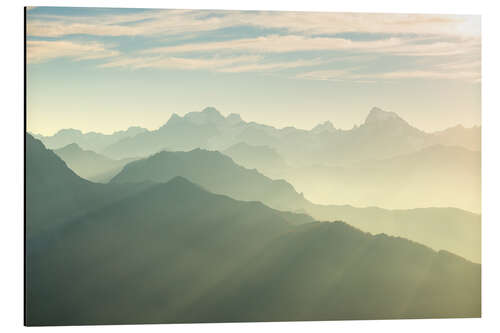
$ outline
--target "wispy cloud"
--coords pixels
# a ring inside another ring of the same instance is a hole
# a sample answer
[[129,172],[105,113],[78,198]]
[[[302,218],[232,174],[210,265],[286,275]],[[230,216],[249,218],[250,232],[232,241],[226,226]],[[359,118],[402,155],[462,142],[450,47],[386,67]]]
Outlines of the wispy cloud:
[[286,69],[315,66],[326,62],[324,60],[318,59],[287,61],[266,61],[262,56],[256,55],[241,55],[243,56],[223,57],[189,58],[183,57],[148,56],[128,57],[119,57],[110,60],[100,65],[101,68],[115,68],[119,67],[133,69],[160,68],[191,70],[208,70],[216,72],[234,73],[249,72],[276,71]]
[[373,76],[373,78],[394,79],[422,78],[431,79],[463,79],[470,80],[475,82],[480,80],[480,73],[473,71],[447,71],[419,70],[412,71],[399,71],[389,72]]
[[105,45],[101,43],[93,42],[81,43],[83,42],[65,41],[32,41],[27,41],[27,59],[28,63],[39,63],[51,60],[52,59],[65,57],[73,59],[77,61],[93,59],[108,58],[118,56],[119,52],[110,48],[109,45]]
[[345,79],[349,77],[353,78],[356,75],[353,75],[351,70],[344,69],[346,70],[323,70],[311,71],[303,73],[297,74],[296,77],[301,78],[319,80],[326,80],[333,81]]
[[29,18],[27,26],[27,33],[29,36],[48,37],[60,37],[70,35],[80,34],[98,36],[140,36],[169,35],[180,34],[194,32],[209,31],[231,26],[231,23],[219,17],[213,17],[207,18],[207,12],[200,11],[180,10],[155,10],[142,13],[126,14],[114,14],[94,16],[68,16],[46,15],[34,15]]
[[209,69],[216,70],[237,64],[248,63],[253,63],[259,60],[260,56],[243,56],[223,58],[218,57],[204,58],[192,58],[170,57],[153,56],[155,57],[120,57],[98,66],[104,68],[119,67],[135,69],[152,68],[159,68],[182,69],[190,70],[205,69]]
[[[40,63],[63,57],[78,61],[86,59],[102,59],[101,68],[119,68],[140,69],[149,68],[195,70],[207,70],[230,73],[251,72],[269,72],[297,68],[296,78],[324,80],[356,80],[370,82],[382,79],[386,80],[414,78],[480,80],[480,18],[475,16],[333,13],[173,10],[117,11],[87,16],[43,14],[32,11],[28,12],[27,35],[37,40],[28,40],[28,64]],[[146,49],[118,48],[123,40],[118,36],[141,36],[148,40]],[[386,56],[405,58],[395,66],[385,65],[378,74],[372,74],[372,60]],[[245,39],[239,36],[235,28],[222,41],[219,36],[208,32],[237,27],[259,27]],[[327,64],[342,59],[347,67],[354,63],[358,64],[358,69],[331,69]],[[86,35],[88,42],[83,42],[74,35]],[[199,34],[206,37],[193,39]],[[164,45],[175,41],[175,45]]]
[[251,26],[269,28],[284,29],[291,33],[316,34],[335,34],[348,32],[361,33],[444,35],[480,36],[479,16],[381,14],[351,13],[277,12],[178,10],[156,10],[142,13],[130,13],[103,15],[98,17],[80,16],[67,17],[40,15],[31,17],[28,24],[28,34],[34,36],[56,37],[73,34],[81,34],[119,36],[170,34],[198,31],[207,31],[236,26]]
[[317,80],[336,81],[345,81],[347,80],[359,82],[375,82],[379,80],[412,79],[451,80],[463,80],[476,83],[481,81],[480,65],[476,62],[467,63],[461,62],[447,64],[441,64],[424,69],[389,71],[374,73],[363,73],[357,68],[351,68],[339,70],[319,70],[300,73],[296,75],[297,78]]
[[324,60],[316,59],[310,60],[302,60],[278,62],[257,63],[226,67],[219,70],[222,72],[229,72],[233,73],[248,72],[273,71],[294,68],[298,68],[314,66],[321,64],[325,62]]
[[379,14],[357,13],[308,13],[306,16],[301,13],[291,12],[285,12],[275,16],[271,13],[263,13],[259,19],[257,24],[264,24],[267,26],[286,28],[290,31],[303,32],[310,34],[334,34],[350,32],[357,33],[388,34],[444,35],[451,36],[480,36],[479,23],[480,18],[476,16],[437,15],[415,14]]
[[239,39],[219,42],[201,43],[186,44],[174,46],[154,48],[142,51],[145,53],[182,53],[212,51],[243,51],[261,53],[280,53],[285,52],[308,51],[341,50],[364,49],[378,49],[401,44],[401,40],[397,38],[391,38],[373,41],[368,41],[356,42],[348,39],[342,38],[312,37],[293,35],[270,35],[253,38]]
[[480,42],[475,39],[449,41],[445,42],[418,38],[399,38],[395,37],[366,41],[356,41],[345,38],[321,37],[313,37],[294,35],[269,35],[252,38],[206,43],[194,43],[148,49],[141,52],[147,54],[169,54],[214,51],[223,51],[227,52],[242,51],[258,53],[279,53],[303,51],[351,51],[381,53],[390,53],[398,55],[421,56],[438,56],[459,54],[473,51],[480,47]]

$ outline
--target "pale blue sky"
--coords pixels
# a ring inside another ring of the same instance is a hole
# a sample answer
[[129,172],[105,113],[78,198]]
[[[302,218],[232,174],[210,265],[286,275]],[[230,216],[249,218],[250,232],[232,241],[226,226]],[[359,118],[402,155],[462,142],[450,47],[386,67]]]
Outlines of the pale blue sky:
[[111,9],[37,7],[29,10],[27,20],[27,61],[28,131],[50,135],[63,127],[107,133],[134,125],[155,129],[162,125],[174,111],[180,115],[212,105],[224,114],[239,113],[245,120],[266,123],[279,127],[290,126],[309,128],[328,119],[337,127],[346,128],[362,123],[371,107],[376,106],[398,113],[414,125],[428,131],[438,130],[461,123],[466,126],[480,125],[480,107],[480,17],[471,16],[259,12]]

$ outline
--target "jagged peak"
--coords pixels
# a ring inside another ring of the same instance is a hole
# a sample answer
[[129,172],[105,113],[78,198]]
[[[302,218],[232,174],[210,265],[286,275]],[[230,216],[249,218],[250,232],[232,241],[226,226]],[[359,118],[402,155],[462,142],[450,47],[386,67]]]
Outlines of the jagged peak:
[[181,117],[176,113],[172,113],[172,114],[167,122],[167,123],[180,120],[183,118]]
[[60,153],[70,153],[83,152],[83,149],[76,143],[71,143],[58,149],[56,149],[53,151]]
[[330,121],[324,121],[324,122],[317,125],[312,129],[312,131],[318,133],[318,132],[329,131],[335,131],[336,129]]
[[219,111],[213,107],[207,107],[202,110],[203,111],[197,112],[190,112],[186,114],[185,113],[184,119],[188,120],[194,123],[200,124],[207,123],[219,123],[224,121],[225,119]]
[[59,135],[72,134],[81,135],[83,134],[82,131],[76,129],[70,128],[68,129],[62,129],[57,132],[54,136]]
[[399,115],[394,112],[385,111],[377,107],[373,107],[370,111],[365,121],[365,124],[382,122],[390,120],[397,120],[404,121]]
[[64,149],[78,150],[82,150],[82,148],[76,143],[72,143],[67,145],[62,149],[66,148]]
[[196,189],[201,189],[199,186],[194,183],[190,181],[186,178],[181,176],[175,176],[166,183],[167,186],[177,186],[181,185],[182,186],[187,186]]
[[230,113],[226,118],[226,120],[232,124],[236,124],[242,122],[243,122],[243,120],[240,115],[235,113]]
[[210,107],[206,107],[200,112],[205,113],[214,114],[222,116],[220,112],[214,107],[208,106]]

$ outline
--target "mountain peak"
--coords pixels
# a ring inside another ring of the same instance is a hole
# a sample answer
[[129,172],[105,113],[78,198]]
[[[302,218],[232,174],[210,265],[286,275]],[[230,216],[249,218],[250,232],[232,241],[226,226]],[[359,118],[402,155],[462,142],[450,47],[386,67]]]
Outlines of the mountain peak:
[[147,131],[145,128],[138,126],[131,126],[126,130],[124,131],[127,133],[131,133],[136,134],[141,133]]
[[333,125],[330,121],[326,121],[324,122],[319,124],[315,126],[312,130],[312,132],[316,133],[320,133],[326,131],[330,132],[331,131],[335,131],[335,127]]
[[64,152],[79,152],[84,150],[76,143],[71,143],[61,148],[57,149],[57,151]]
[[226,119],[230,124],[237,124],[243,121],[240,115],[235,113],[232,113],[228,115]]
[[221,115],[219,111],[215,108],[213,107],[205,107],[201,112],[203,113],[217,115]]
[[70,136],[79,136],[83,134],[82,131],[76,129],[70,128],[68,129],[62,129],[57,132],[54,136],[59,136],[63,135]]
[[170,116],[170,120],[174,119],[174,120],[182,118],[176,113],[172,113],[171,118]]
[[178,114],[174,113],[173,112],[171,116],[165,125],[164,126],[169,123],[172,124],[172,123],[176,123],[182,119]]
[[200,112],[190,112],[185,115],[184,119],[196,124],[205,124],[209,123],[216,124],[224,122],[225,119],[219,111],[213,107],[206,107]]
[[396,114],[397,113],[385,111],[377,107],[373,107],[370,111],[365,121],[365,124],[382,122],[390,120],[398,120],[403,121],[403,119]]
[[178,189],[181,187],[189,188],[198,190],[202,190],[202,188],[198,185],[181,176],[175,176],[167,182],[166,181],[165,186],[172,187]]

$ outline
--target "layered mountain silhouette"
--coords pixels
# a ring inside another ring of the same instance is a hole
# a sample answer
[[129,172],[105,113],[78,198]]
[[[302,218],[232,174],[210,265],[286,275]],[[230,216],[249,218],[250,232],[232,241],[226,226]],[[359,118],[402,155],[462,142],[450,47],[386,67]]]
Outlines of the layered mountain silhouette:
[[252,146],[245,143],[239,143],[222,152],[239,164],[250,169],[255,168],[270,178],[284,178],[313,202],[324,204],[350,204],[356,206],[375,206],[396,209],[406,209],[416,207],[455,207],[474,212],[480,212],[481,206],[481,152],[457,146],[433,145],[414,152],[386,159],[371,159],[339,165],[330,165],[316,164],[300,166],[291,166],[272,148],[265,146]]
[[[424,246],[399,238],[364,233],[341,222],[308,222],[306,216],[276,211],[258,202],[243,202],[209,192],[182,177],[174,177],[170,181],[144,188],[139,192],[70,218],[49,233],[39,233],[27,243],[27,325],[57,325],[200,322],[408,318],[459,317],[478,317],[481,313],[481,267],[444,251],[436,252]],[[27,164],[51,166],[55,163],[71,178],[78,179],[55,154],[43,148],[39,142],[32,140],[33,147],[27,153]],[[47,183],[57,183],[58,174],[46,175]],[[115,184],[97,184],[101,188],[111,187]],[[48,200],[37,196],[34,200]],[[27,183],[29,191],[34,184]]]
[[55,227],[60,225],[70,218],[104,206],[109,203],[123,198],[131,194],[146,188],[149,184],[114,184],[108,185],[92,183],[76,175],[53,151],[46,149],[40,141],[33,138],[30,134],[26,134],[26,221],[27,239],[44,231],[51,231]]
[[168,122],[157,130],[145,132],[135,136],[123,139],[109,146],[102,152],[110,157],[119,158],[124,158],[134,156],[147,156],[157,152],[166,148],[173,150],[189,150],[198,147],[206,147],[206,143],[212,138],[221,134],[218,127],[220,119],[226,119],[221,116],[219,112],[212,108],[206,108],[199,117],[189,114],[182,118],[175,114],[172,115]]
[[90,150],[98,152],[104,148],[118,141],[127,137],[132,137],[140,133],[147,131],[146,129],[139,127],[133,126],[124,131],[118,131],[108,135],[100,133],[94,132],[83,133],[79,130],[71,129],[62,129],[52,136],[46,136],[33,134],[34,137],[42,141],[47,148],[52,149],[58,149],[73,143],[77,144],[84,149]]
[[[266,174],[279,175],[292,183],[300,191],[314,202],[319,203],[346,203],[358,206],[366,205],[404,209],[414,207],[429,207],[433,206],[450,207],[456,207],[475,212],[480,212],[481,206],[481,153],[456,146],[433,145],[414,152],[387,159],[367,160],[361,162],[338,166],[315,165],[300,167],[286,167],[279,170],[271,169],[258,169]],[[253,165],[247,161],[240,159],[244,165]]]
[[435,139],[437,143],[445,145],[456,146],[460,146],[470,150],[481,151],[481,127],[477,126],[469,128],[464,128],[461,124],[456,126],[434,133]]
[[[245,122],[238,114],[231,114],[225,117],[213,107],[208,107],[200,112],[191,112],[182,117],[175,114],[162,126],[157,130],[152,131],[136,128],[110,136],[112,143],[102,139],[98,144],[89,145],[83,138],[81,132],[74,130],[63,130],[52,137],[38,137],[50,148],[58,148],[74,142],[83,148],[95,151],[116,159],[150,155],[164,149],[175,150],[191,150],[195,148],[203,148],[222,151],[241,142],[254,146],[267,146],[274,149],[293,165],[342,163],[375,158],[380,159],[389,158],[408,153],[436,144],[455,145],[474,150],[480,150],[480,127],[469,128],[459,126],[435,133],[426,133],[412,126],[394,112],[388,112],[375,107],[369,113],[364,123],[349,130],[336,129],[331,122],[325,122],[308,131],[291,127],[279,129],[266,125],[253,122]],[[97,133],[90,133],[83,136],[94,137]]]
[[234,145],[223,151],[224,155],[228,156],[238,164],[251,169],[256,169],[268,175],[277,175],[283,172],[287,167],[283,158],[272,148],[265,146],[254,146],[241,142]]
[[[413,127],[397,114],[373,107],[363,124],[347,131],[338,129],[329,121],[308,130],[274,127],[243,120],[237,113],[224,116],[213,107],[181,116],[173,114],[167,123],[153,132],[138,127],[108,135],[65,129],[50,137],[26,135],[26,212],[26,325],[64,325],[210,322],[481,317],[481,215],[454,208],[383,209],[375,207],[359,208],[348,205],[321,205],[308,201],[316,186],[336,202],[343,198],[353,204],[358,196],[367,201],[398,199],[421,203],[420,197],[433,201],[444,194],[451,200],[455,191],[475,206],[480,174],[480,128],[466,129],[460,126],[429,134]],[[109,183],[95,183],[80,176],[90,179]],[[143,158],[130,162],[125,158]]]
[[273,180],[261,174],[257,171],[244,168],[234,163],[232,159],[216,151],[210,151],[198,149],[187,152],[170,152],[164,151],[156,154],[146,159],[135,161],[128,164],[109,182],[114,183],[129,183],[149,181],[156,182],[166,182],[178,176],[182,176],[214,193],[223,194],[239,200],[252,201],[260,201],[276,209],[288,210],[293,207],[303,207],[307,201],[299,194],[295,192],[292,185],[283,180]]
[[[223,115],[213,107],[208,107],[200,112],[190,112],[183,116],[173,114],[166,124],[154,131],[133,129],[113,135],[113,143],[94,151],[114,160],[149,156],[163,150],[176,151],[188,151],[198,148],[221,151],[245,167],[258,170],[271,177],[286,179],[313,201],[324,204],[350,204],[360,206],[377,206],[393,209],[402,209],[418,207],[454,207],[480,213],[480,163],[481,131],[480,127],[465,128],[459,125],[439,132],[428,133],[415,128],[397,114],[374,107],[368,114],[364,123],[349,130],[336,129],[330,121],[319,124],[309,131],[290,127],[278,129],[271,126],[245,121],[237,114]],[[118,170],[96,177],[88,177],[94,170],[89,166],[89,170],[75,167],[73,170],[91,180],[108,181]],[[75,140],[83,135],[79,132],[70,137],[71,130],[64,130],[50,138],[41,138],[47,142],[62,137]]]
[[[435,249],[446,249],[476,262],[481,262],[480,241],[481,219],[479,215],[452,208],[434,208],[414,210],[392,210],[356,208],[351,206],[329,205],[318,205],[311,202],[295,191],[294,187],[284,180],[272,180],[254,169],[247,169],[236,164],[228,157],[218,152],[196,149],[189,152],[161,152],[146,159],[135,161],[125,166],[123,170],[111,180],[111,183],[125,183],[151,181],[156,182],[166,182],[178,176],[184,177],[215,193],[227,195],[238,200],[259,201],[275,209],[294,211],[306,213],[319,220],[342,220],[356,227],[376,233],[386,233],[392,235],[403,236],[430,246]],[[342,194],[343,188],[336,189]]]
[[115,160],[89,150],[84,150],[75,143],[73,143],[53,151],[68,165],[68,167],[71,169],[81,177],[96,182],[107,182],[118,173],[120,172],[124,165],[134,160],[134,158]]

